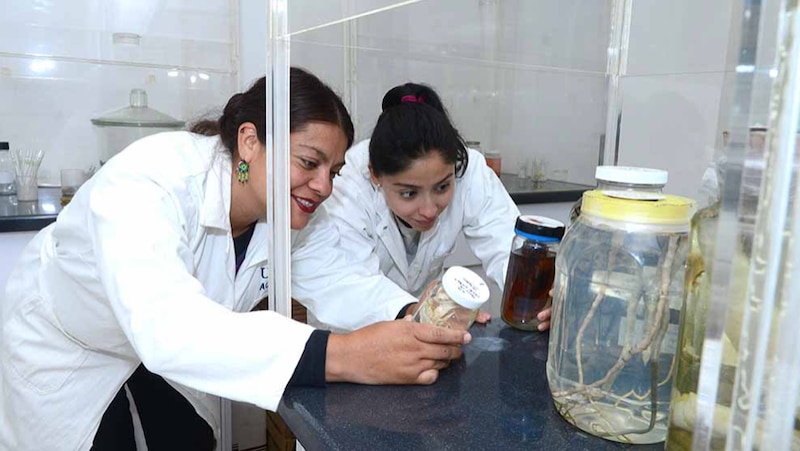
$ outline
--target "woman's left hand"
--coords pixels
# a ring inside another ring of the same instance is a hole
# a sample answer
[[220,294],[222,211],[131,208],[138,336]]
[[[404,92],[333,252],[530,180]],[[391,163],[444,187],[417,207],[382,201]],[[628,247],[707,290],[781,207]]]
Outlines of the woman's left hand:
[[541,323],[536,327],[540,331],[547,331],[550,327],[550,322],[552,311],[552,307],[548,307],[537,314],[537,318]]
[[479,310],[475,321],[476,323],[485,324],[490,321],[492,317],[490,313],[486,311],[480,310]]

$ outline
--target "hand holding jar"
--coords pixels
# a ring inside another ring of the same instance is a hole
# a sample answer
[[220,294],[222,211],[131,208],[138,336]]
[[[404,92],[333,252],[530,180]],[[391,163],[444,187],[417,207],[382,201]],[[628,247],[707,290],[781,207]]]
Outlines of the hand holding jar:
[[418,308],[413,317],[413,321],[459,330],[467,330],[475,320],[479,309],[489,297],[489,289],[485,282],[474,272],[464,267],[455,266],[448,269],[441,278],[434,281],[429,285],[421,297],[421,301]]

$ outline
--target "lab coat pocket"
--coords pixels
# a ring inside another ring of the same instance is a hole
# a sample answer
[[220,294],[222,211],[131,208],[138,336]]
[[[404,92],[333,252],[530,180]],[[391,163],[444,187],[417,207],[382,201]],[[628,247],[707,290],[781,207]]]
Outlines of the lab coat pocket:
[[89,352],[70,338],[58,325],[50,309],[41,298],[32,298],[24,302],[22,308],[13,314],[6,326],[9,339],[4,360],[18,377],[40,394],[47,394],[59,390],[76,369],[80,367],[88,357]]

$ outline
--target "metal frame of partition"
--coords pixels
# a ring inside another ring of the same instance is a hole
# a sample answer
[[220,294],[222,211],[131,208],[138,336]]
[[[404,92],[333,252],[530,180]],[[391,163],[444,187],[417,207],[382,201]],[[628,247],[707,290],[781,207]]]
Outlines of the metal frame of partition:
[[619,157],[619,142],[622,120],[623,98],[620,84],[621,80],[627,73],[627,67],[633,0],[613,0],[608,48],[606,73],[607,83],[606,112],[606,125],[604,137],[599,146],[598,165],[617,165]]
[[291,262],[289,152],[289,73],[290,63],[288,23],[288,0],[268,0],[268,33],[266,69],[267,79],[267,92],[265,109],[267,114],[267,193],[267,219],[270,237],[268,294],[270,310],[285,316],[291,317]]

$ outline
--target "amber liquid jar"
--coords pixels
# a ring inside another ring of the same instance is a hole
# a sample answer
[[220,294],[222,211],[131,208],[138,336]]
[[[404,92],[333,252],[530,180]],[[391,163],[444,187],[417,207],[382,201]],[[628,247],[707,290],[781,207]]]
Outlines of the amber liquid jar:
[[564,223],[547,217],[525,215],[518,218],[515,228],[515,235],[509,260],[501,307],[501,316],[506,323],[515,328],[525,330],[537,330],[540,322],[536,316],[549,305],[550,299],[549,292],[552,288],[555,275],[555,261],[557,248],[564,233]]

